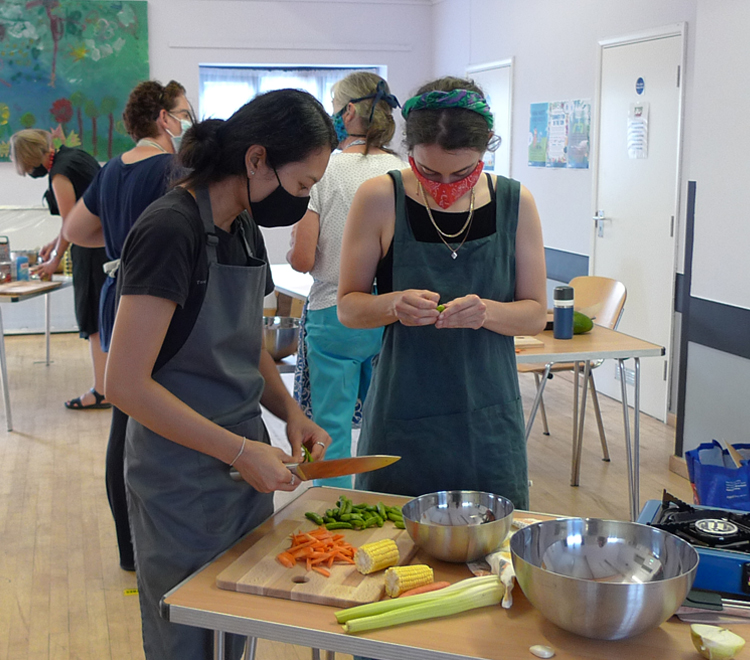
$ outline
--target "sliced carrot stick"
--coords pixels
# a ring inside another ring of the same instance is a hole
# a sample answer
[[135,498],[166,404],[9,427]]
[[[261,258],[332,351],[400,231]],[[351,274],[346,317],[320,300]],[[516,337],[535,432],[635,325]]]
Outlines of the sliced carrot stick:
[[326,569],[321,567],[315,566],[311,569],[321,574],[326,577],[330,577],[331,573]]
[[441,581],[439,582],[435,582],[408,590],[400,594],[399,598],[411,596],[429,592],[441,589],[451,585],[451,583],[446,581]]
[[293,568],[297,560],[289,554],[289,553],[285,551],[277,555],[277,560],[281,563],[288,568]]

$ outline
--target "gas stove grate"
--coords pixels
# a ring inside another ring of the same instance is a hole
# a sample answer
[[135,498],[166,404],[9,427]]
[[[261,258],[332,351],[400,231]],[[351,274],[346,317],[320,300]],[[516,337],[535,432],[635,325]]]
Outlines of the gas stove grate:
[[668,531],[697,547],[732,550],[739,552],[750,553],[750,514],[739,514],[731,511],[720,509],[695,508],[664,491],[661,508],[650,524],[655,527]]

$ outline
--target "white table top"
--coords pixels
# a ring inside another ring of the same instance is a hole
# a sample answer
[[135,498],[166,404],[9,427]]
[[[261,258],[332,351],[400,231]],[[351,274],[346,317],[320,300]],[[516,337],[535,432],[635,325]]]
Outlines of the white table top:
[[288,264],[271,264],[271,270],[276,290],[297,299],[306,300],[313,283],[313,277],[307,273],[301,273],[296,271]]

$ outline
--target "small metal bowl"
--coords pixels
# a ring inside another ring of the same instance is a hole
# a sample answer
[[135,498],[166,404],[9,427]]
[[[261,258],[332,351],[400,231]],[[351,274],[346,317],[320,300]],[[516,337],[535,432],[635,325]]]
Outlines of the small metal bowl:
[[276,362],[296,352],[298,347],[299,329],[299,319],[294,317],[275,317],[263,317],[263,346],[270,354]]
[[415,544],[435,558],[449,562],[469,562],[485,556],[500,546],[508,535],[512,521],[514,508],[510,500],[494,494],[477,491],[441,491],[435,493],[423,495],[408,502],[402,509],[405,527]]
[[539,522],[517,531],[510,540],[511,553],[517,581],[529,601],[548,619],[563,629],[589,638],[615,640],[634,636],[658,626],[672,616],[682,604],[693,583],[699,560],[697,552],[690,544],[670,533],[643,524],[595,519],[570,518]]

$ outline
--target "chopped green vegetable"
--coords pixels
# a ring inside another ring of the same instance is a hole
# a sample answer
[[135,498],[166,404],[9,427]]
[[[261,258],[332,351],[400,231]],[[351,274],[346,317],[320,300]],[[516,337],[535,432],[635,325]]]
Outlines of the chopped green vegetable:
[[302,447],[303,453],[303,462],[312,462],[312,457],[310,452],[307,448],[307,447],[303,445]]
[[441,313],[446,309],[446,306],[442,304],[441,304],[437,306],[437,311]]
[[343,625],[346,633],[353,633],[376,629],[416,621],[447,616],[480,607],[499,604],[502,600],[505,589],[498,576],[492,575],[474,578],[469,578],[443,589],[413,596],[371,603],[335,612],[336,620]]
[[332,522],[325,525],[328,530],[345,529],[353,529],[352,523],[346,522]]
[[324,518],[314,512],[306,512],[304,516],[316,524],[320,526],[325,524]]

